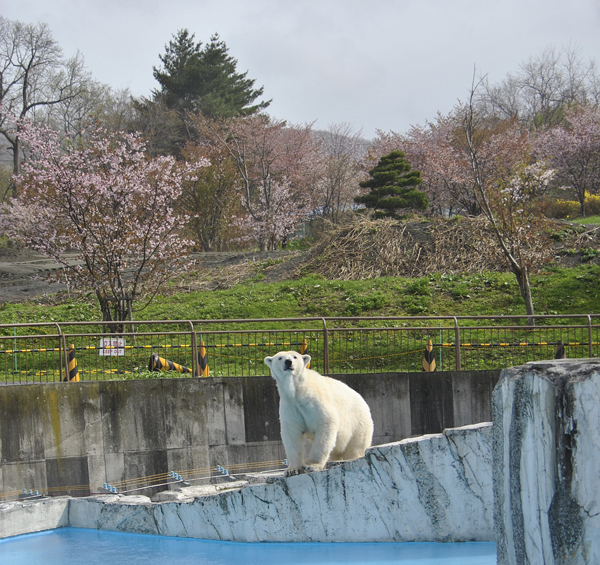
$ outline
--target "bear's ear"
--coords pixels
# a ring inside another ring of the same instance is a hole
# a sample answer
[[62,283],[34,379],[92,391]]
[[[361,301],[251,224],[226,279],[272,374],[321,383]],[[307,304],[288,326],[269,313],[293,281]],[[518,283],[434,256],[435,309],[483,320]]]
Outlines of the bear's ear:
[[302,358],[304,363],[304,367],[307,367],[311,361],[311,356],[307,354],[306,355],[302,355]]
[[265,364],[271,368],[272,364],[273,357],[266,357],[264,360]]

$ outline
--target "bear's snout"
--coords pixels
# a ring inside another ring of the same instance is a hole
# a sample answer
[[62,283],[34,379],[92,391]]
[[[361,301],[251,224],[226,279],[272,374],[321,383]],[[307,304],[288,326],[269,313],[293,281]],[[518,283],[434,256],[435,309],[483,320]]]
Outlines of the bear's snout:
[[290,370],[293,368],[293,364],[291,359],[285,359],[284,364],[284,369],[286,370]]

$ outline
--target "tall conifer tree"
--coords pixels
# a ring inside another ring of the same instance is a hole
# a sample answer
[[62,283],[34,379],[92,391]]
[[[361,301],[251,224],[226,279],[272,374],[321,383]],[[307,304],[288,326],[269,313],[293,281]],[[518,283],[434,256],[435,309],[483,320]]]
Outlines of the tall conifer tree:
[[216,34],[211,37],[210,42],[203,46],[201,42],[195,43],[193,35],[186,28],[178,32],[166,47],[166,54],[158,56],[162,63],[162,69],[154,68],[154,76],[161,86],[160,90],[154,92],[155,100],[164,102],[170,109],[198,111],[210,118],[250,115],[269,106],[270,100],[253,104],[263,93],[264,87],[254,89],[254,79],[247,78],[247,73],[237,73],[237,60],[231,56],[225,42]]

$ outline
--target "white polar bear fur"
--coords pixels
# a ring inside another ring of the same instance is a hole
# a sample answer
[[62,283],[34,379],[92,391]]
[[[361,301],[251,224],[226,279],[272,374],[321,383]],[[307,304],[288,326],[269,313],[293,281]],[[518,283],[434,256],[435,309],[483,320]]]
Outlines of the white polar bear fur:
[[[369,407],[363,398],[355,391],[342,382],[322,375],[306,367],[311,361],[310,355],[302,355],[293,351],[284,351],[265,359],[277,384],[280,397],[280,415],[281,433],[289,466],[286,474],[293,474],[301,470],[309,472],[323,469],[327,461],[351,460],[364,456],[366,450],[371,444],[373,432],[373,423]],[[308,454],[304,456],[305,437],[312,441]]]

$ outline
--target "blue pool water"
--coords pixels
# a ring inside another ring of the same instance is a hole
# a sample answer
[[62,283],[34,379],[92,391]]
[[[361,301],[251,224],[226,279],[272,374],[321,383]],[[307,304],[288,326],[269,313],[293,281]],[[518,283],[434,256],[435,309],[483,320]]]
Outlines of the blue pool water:
[[422,543],[233,543],[137,534],[131,534],[72,528],[64,528],[50,531],[8,538],[0,541],[0,564],[5,565],[117,565],[156,564],[181,565],[322,565],[336,563],[358,565],[412,564],[425,565],[496,565],[496,544],[491,542],[454,543],[450,544]]

